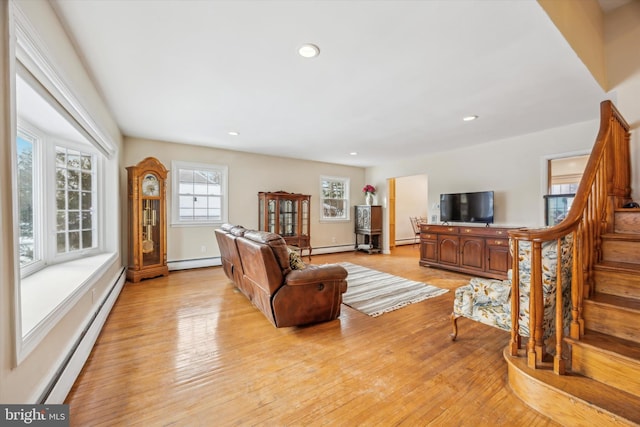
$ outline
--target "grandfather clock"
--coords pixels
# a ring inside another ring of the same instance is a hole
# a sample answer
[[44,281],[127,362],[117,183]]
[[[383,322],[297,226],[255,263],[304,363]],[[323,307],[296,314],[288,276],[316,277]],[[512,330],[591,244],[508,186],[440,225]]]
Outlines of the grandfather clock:
[[152,157],[147,157],[136,165],[127,167],[128,177],[129,243],[129,265],[126,276],[128,280],[135,282],[148,278],[168,275],[168,270],[166,252],[166,180],[168,171],[158,160]]

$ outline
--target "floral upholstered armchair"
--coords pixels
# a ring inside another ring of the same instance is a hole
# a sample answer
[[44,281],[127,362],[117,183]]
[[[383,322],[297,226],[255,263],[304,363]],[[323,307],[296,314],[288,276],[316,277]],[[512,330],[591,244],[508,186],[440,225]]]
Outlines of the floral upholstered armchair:
[[[457,338],[457,318],[464,317],[507,331],[511,331],[511,309],[512,271],[508,270],[508,280],[499,280],[473,277],[469,284],[455,290],[453,311],[451,316],[453,328],[452,341]],[[557,280],[558,247],[556,241],[542,242],[542,275],[544,314],[543,313],[544,339],[548,338],[555,329],[555,315]],[[518,322],[520,335],[529,337],[529,300],[531,276],[531,242],[521,241],[519,245],[519,286],[520,298]],[[572,259],[572,239],[570,235],[562,239],[561,248],[561,269],[563,289],[563,313],[565,326],[567,326],[570,318],[570,298]]]

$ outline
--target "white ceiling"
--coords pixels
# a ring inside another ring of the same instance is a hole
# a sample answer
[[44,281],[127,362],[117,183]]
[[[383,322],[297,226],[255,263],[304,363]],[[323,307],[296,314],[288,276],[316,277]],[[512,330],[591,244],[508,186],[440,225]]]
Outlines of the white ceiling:
[[[350,165],[369,166],[438,151],[448,150],[597,118],[604,93],[536,1],[469,0],[449,1],[321,1],[65,0],[53,0],[54,7],[72,37],[124,135]],[[310,41],[322,49],[318,58],[306,59],[296,54],[299,46]],[[462,122],[465,115],[479,115],[474,122]],[[229,136],[228,131],[239,131],[240,136]]]

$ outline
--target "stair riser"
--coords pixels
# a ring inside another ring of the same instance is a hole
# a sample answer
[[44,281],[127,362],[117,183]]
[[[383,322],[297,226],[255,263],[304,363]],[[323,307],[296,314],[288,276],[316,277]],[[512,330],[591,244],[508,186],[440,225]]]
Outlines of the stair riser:
[[629,298],[640,299],[640,275],[629,272],[625,272],[599,271],[594,271],[595,290],[599,293],[615,295]]
[[637,396],[640,396],[640,361],[617,356],[593,347],[581,345],[577,343],[572,346],[572,371],[586,376]]
[[[576,396],[548,378],[538,379],[524,368],[522,363],[509,357],[505,356],[508,367],[508,376],[509,384],[513,393],[528,405],[537,411],[546,415],[561,425],[570,426],[638,426],[638,417],[632,410],[628,410],[629,415],[618,415],[585,399]],[[580,381],[588,387],[598,387],[598,383],[591,384]],[[634,399],[628,397],[629,407],[633,408]],[[600,386],[612,390],[610,386],[601,385]],[[569,378],[569,376],[554,376],[559,377]]]
[[640,264],[640,243],[636,241],[620,241],[606,240],[602,243],[603,261],[621,262],[637,264]]
[[640,213],[633,211],[627,212],[616,212],[615,214],[614,231],[618,233],[625,233],[640,234]]
[[617,307],[599,303],[589,300],[585,300],[583,307],[583,315],[585,322],[585,328],[635,342],[640,343],[640,312],[632,310],[628,310]]

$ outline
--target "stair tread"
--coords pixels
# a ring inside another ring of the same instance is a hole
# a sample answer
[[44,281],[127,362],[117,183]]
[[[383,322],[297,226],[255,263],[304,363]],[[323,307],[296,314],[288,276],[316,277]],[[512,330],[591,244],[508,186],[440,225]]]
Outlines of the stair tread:
[[631,233],[615,232],[613,233],[607,233],[601,234],[602,240],[606,240],[627,241],[640,241],[640,233]]
[[505,351],[505,357],[509,357],[509,361],[532,377],[552,387],[576,398],[589,403],[608,412],[619,416],[636,423],[640,423],[640,411],[636,408],[640,408],[640,397],[579,374],[569,372],[565,375],[556,375],[551,369],[532,369],[527,367],[526,358],[507,356]]
[[638,311],[640,311],[640,300],[611,294],[595,293],[596,294],[589,299],[585,300],[585,303],[588,303],[589,301],[597,303],[610,305],[614,305],[622,309],[628,309]]
[[640,344],[610,335],[591,330],[586,330],[584,335],[578,341],[571,338],[567,338],[568,341],[577,345],[583,344],[602,349],[607,352],[618,354],[630,359],[636,359],[640,364]]
[[640,264],[612,261],[602,261],[594,265],[594,269],[604,271],[604,270],[611,271],[611,270],[627,272],[636,274],[640,274]]

